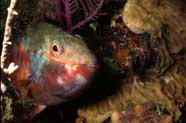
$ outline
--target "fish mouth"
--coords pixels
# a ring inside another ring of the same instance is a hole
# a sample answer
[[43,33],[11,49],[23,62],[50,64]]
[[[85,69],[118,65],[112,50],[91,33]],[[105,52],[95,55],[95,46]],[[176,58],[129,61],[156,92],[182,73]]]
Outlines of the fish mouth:
[[84,87],[81,85],[74,85],[74,86],[67,90],[63,92],[64,96],[67,97],[73,96]]
[[92,68],[96,70],[100,68],[101,67],[97,64],[77,64],[72,66],[73,67],[85,67]]
[[80,85],[77,84],[71,87],[67,90],[66,90],[61,93],[53,93],[54,96],[62,98],[60,97],[64,98],[69,97],[76,95],[78,95],[78,93],[83,87],[83,86],[79,84]]
[[90,77],[94,76],[95,72],[99,69],[99,65],[97,64],[78,64],[80,65],[75,65],[71,68],[75,68],[75,70],[73,70],[82,75],[87,79],[92,78]]
[[92,68],[97,69],[100,67],[98,64],[81,64],[78,66],[84,66]]
[[87,74],[90,73],[94,72],[98,70],[100,66],[97,64],[78,64],[70,65],[66,64],[65,67],[66,70],[76,72],[81,72],[79,71],[83,72],[81,71],[86,71]]

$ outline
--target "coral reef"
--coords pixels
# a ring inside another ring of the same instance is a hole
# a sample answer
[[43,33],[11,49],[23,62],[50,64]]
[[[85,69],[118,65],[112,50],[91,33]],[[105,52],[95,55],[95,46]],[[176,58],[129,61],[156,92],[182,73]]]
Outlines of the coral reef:
[[[3,0],[3,9],[1,23],[1,33],[5,32],[3,44],[3,34],[1,37],[2,42],[1,65],[1,112],[1,122],[43,122],[47,123],[60,122],[69,123],[73,122],[80,123],[116,123],[135,122],[137,123],[150,121],[154,123],[185,123],[186,119],[185,115],[186,109],[186,20],[186,11],[185,7],[186,3],[184,0],[115,0],[39,0],[20,0],[15,4],[16,0]],[[16,45],[26,32],[27,27],[32,23],[38,22],[42,21],[50,23],[59,27],[75,35],[77,34],[81,35],[92,52],[98,57],[100,65],[100,70],[97,77],[93,81],[89,88],[79,98],[75,98],[71,101],[60,105],[50,106],[33,118],[34,109],[36,108],[36,104],[32,99],[26,100],[23,98],[25,93],[29,93],[28,89],[22,89],[19,94],[12,83],[9,77],[16,69],[23,70],[23,68],[19,69],[17,65],[12,63],[11,56],[16,54],[8,51],[15,46],[10,46],[12,43]],[[13,16],[17,11],[18,15]],[[10,3],[8,11],[6,9]]]
[[179,62],[162,76],[158,78],[154,79],[141,80],[140,78],[132,77],[131,78],[122,80],[120,87],[117,91],[118,92],[114,94],[99,102],[85,106],[79,109],[79,115],[87,118],[87,121],[91,123],[92,122],[102,122],[108,117],[115,111],[121,111],[126,109],[128,103],[140,104],[145,103],[149,101],[152,101],[163,105],[166,106],[171,115],[176,117],[178,118],[180,114],[180,112],[176,105],[175,100],[178,98],[185,99],[186,94],[185,89],[185,85],[186,80],[185,75],[186,70],[185,72],[186,67],[184,61],[183,62]]
[[[114,112],[111,117],[111,122],[114,123],[129,123],[127,122],[142,123],[148,122],[157,123],[173,123],[171,116],[162,111],[165,110],[163,111],[167,110],[165,109],[162,110],[158,104],[157,105],[152,102],[149,102],[141,105],[137,105],[131,108],[126,111],[118,112]],[[160,111],[160,109],[162,114],[157,113]]]

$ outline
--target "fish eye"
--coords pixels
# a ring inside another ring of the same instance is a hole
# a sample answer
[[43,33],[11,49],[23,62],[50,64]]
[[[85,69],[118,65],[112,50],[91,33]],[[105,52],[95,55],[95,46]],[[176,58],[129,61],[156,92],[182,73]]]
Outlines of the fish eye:
[[59,55],[63,54],[64,51],[62,46],[57,42],[53,42],[50,47],[50,50],[51,54],[55,55]]
[[56,45],[53,46],[53,51],[56,52],[58,51],[58,49]]

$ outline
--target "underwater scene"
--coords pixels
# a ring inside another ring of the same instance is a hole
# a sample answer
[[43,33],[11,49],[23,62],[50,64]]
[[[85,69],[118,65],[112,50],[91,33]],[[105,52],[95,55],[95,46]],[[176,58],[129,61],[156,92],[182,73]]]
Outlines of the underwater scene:
[[1,0],[0,36],[1,66],[1,122],[4,123],[186,123],[186,0]]

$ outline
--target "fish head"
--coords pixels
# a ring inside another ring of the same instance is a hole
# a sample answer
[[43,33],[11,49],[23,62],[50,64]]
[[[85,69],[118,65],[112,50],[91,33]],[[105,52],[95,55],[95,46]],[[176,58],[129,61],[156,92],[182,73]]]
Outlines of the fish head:
[[82,38],[78,36],[73,36],[52,25],[41,23],[36,26],[27,32],[27,36],[23,43],[25,46],[29,45],[28,51],[30,56],[32,79],[33,81],[30,86],[32,95],[36,101],[42,104],[50,105],[57,104],[61,102],[69,100],[76,95],[78,95],[82,90],[88,86],[96,71],[98,67],[96,58],[94,55],[86,45]]

